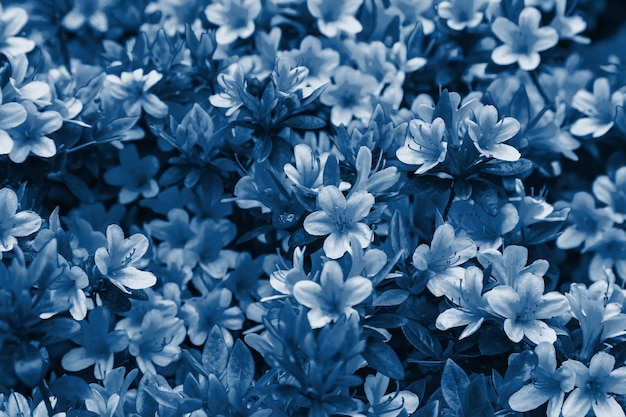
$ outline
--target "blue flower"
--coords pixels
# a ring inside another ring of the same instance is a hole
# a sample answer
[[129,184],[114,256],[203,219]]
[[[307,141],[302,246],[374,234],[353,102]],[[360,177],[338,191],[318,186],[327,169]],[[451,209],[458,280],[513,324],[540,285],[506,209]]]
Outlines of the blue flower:
[[[595,199],[588,193],[580,191],[573,195],[571,204],[561,200],[555,204],[555,208],[570,208],[567,219],[567,226],[559,236],[556,241],[556,245],[561,249],[574,249],[584,242],[583,251],[587,251],[590,247],[600,240],[605,232],[613,226],[614,220],[606,208],[600,209],[596,207]],[[609,196],[610,200],[614,197]]]
[[355,14],[362,4],[364,0],[346,0],[338,3],[331,0],[307,0],[307,7],[312,16],[316,18],[318,27],[321,33],[328,37],[334,37],[341,33],[345,33],[350,35],[354,35],[362,31],[363,27],[361,23],[355,18]]
[[120,76],[110,74],[106,76],[106,90],[110,96],[116,100],[120,100],[125,111],[128,116],[136,116],[140,115],[142,109],[148,114],[156,118],[164,118],[168,113],[168,106],[164,103],[153,93],[147,92],[162,79],[163,75],[155,70],[151,70],[148,74],[144,74],[143,68],[139,68],[131,72],[122,72]]
[[604,136],[613,127],[618,106],[623,106],[626,101],[626,97],[623,91],[618,90],[611,93],[611,88],[608,79],[600,76],[593,81],[593,94],[583,89],[579,90],[574,96],[571,104],[573,108],[577,110],[587,117],[577,119],[570,129],[571,133],[576,136],[590,136],[597,138]]
[[393,393],[386,394],[390,379],[386,376],[380,373],[376,373],[376,375],[368,375],[365,380],[364,387],[365,394],[369,404],[367,416],[374,417],[397,417],[403,415],[410,415],[415,412],[419,404],[419,397],[411,391],[405,390],[397,391]]
[[227,45],[239,38],[244,39],[248,38],[254,33],[255,27],[254,19],[261,13],[261,4],[260,0],[220,0],[211,3],[205,8],[204,12],[208,21],[218,26],[216,33],[216,39],[219,45]]
[[556,5],[554,18],[549,25],[556,29],[561,39],[566,39],[574,41],[581,44],[588,44],[592,41],[588,38],[580,35],[580,33],[585,31],[587,24],[585,20],[580,16],[566,16],[567,0],[555,0]]
[[626,218],[626,165],[616,170],[612,178],[606,175],[599,176],[594,180],[592,188],[594,194],[596,198],[607,205],[606,209],[613,219],[618,223],[623,223]]
[[410,134],[406,139],[404,145],[396,151],[397,158],[403,163],[411,165],[420,165],[415,174],[422,174],[430,170],[440,163],[444,161],[446,157],[448,144],[446,140],[447,134],[445,122],[439,117],[429,124],[418,119],[411,120],[409,124],[409,130]]
[[528,248],[523,246],[509,245],[501,252],[495,249],[488,249],[478,252],[477,257],[478,261],[484,268],[491,267],[491,274],[500,284],[504,284],[513,287],[524,274],[532,274],[541,277],[549,270],[549,264],[546,260],[542,259],[535,260],[532,264],[527,266],[528,254]]
[[148,249],[149,243],[148,239],[142,234],[138,233],[132,235],[128,238],[124,238],[124,233],[120,226],[114,224],[108,226],[106,231],[107,243],[107,248],[101,247],[96,250],[94,260],[96,266],[104,278],[106,278],[113,284],[125,293],[129,293],[128,289],[133,289],[137,290],[152,287],[156,282],[156,277],[150,272],[141,270],[136,267],[141,263],[141,259]]
[[28,101],[24,101],[22,105],[27,112],[27,118],[23,123],[13,128],[8,131],[9,135],[2,138],[5,142],[3,147],[6,151],[8,142],[7,139],[12,140],[12,146],[8,154],[12,162],[19,163],[23,163],[31,153],[40,157],[49,158],[55,155],[57,151],[55,141],[47,136],[50,134],[59,130],[63,124],[63,118],[60,113],[53,111],[46,111],[40,112],[32,102]]
[[553,47],[558,43],[559,37],[558,32],[552,27],[539,27],[541,20],[541,13],[535,7],[525,7],[520,13],[517,24],[504,17],[497,17],[491,26],[494,33],[504,44],[494,49],[491,56],[495,64],[502,65],[517,63],[522,70],[527,71],[535,70],[539,66],[541,58],[539,53]]
[[362,221],[369,213],[375,202],[374,196],[365,191],[360,191],[350,194],[347,199],[336,186],[325,186],[318,192],[317,203],[321,210],[309,214],[304,220],[303,226],[305,231],[314,236],[327,236],[323,245],[324,251],[327,256],[333,259],[341,258],[346,252],[350,250],[351,238],[355,239],[363,249],[369,246],[373,234],[370,228]]
[[344,281],[344,273],[337,261],[326,261],[321,271],[319,284],[311,280],[299,280],[293,287],[293,296],[300,304],[311,309],[307,314],[311,328],[320,328],[333,321],[337,321],[342,316],[359,315],[353,307],[362,302],[372,293],[373,288],[372,283],[369,279],[359,276],[350,277]]
[[473,28],[477,26],[482,22],[484,14],[480,10],[483,6],[486,0],[452,0],[450,1],[443,1],[438,4],[437,9],[438,14],[441,18],[446,20],[447,26],[454,30],[460,31]]
[[63,17],[62,24],[67,30],[74,32],[78,31],[86,25],[100,33],[105,33],[108,29],[108,19],[107,15],[103,10],[104,6],[109,3],[101,0],[74,0],[74,5],[70,12]]
[[576,377],[572,369],[566,366],[562,366],[557,369],[556,355],[554,345],[544,342],[536,346],[534,352],[537,358],[537,365],[531,372],[531,383],[525,385],[511,396],[508,401],[509,405],[514,411],[525,412],[535,409],[546,402],[548,402],[547,417],[560,417],[565,394],[574,389]]
[[236,112],[244,103],[242,96],[246,93],[246,84],[243,67],[236,63],[231,65],[223,72],[217,76],[217,82],[222,91],[212,95],[209,98],[210,103],[214,106],[228,109],[224,115],[230,116]]
[[476,255],[476,245],[470,238],[464,235],[455,233],[454,229],[449,223],[444,223],[435,230],[430,246],[426,244],[420,244],[416,249],[412,257],[413,265],[420,271],[426,271],[428,278],[428,288],[435,296],[439,297],[444,295],[450,280],[457,280],[464,277],[465,270],[461,265]]
[[19,7],[9,7],[5,9],[0,4],[0,53],[11,56],[15,56],[28,53],[34,49],[36,44],[33,40],[17,36],[22,30],[28,21],[28,13],[23,9]]
[[17,237],[23,237],[28,236],[36,232],[41,227],[42,221],[41,217],[34,212],[29,210],[18,211],[19,204],[17,196],[15,192],[7,187],[0,190],[0,258],[2,257],[2,253],[12,250],[17,243]]
[[561,294],[556,291],[544,294],[545,285],[543,278],[531,273],[526,273],[518,278],[513,286],[505,285],[498,285],[485,294],[488,303],[495,313],[504,319],[504,331],[512,342],[519,343],[525,336],[536,345],[542,342],[555,343],[557,336],[555,330],[546,324],[543,320],[549,319],[561,316],[567,311],[567,299]]
[[614,369],[615,357],[603,351],[597,353],[592,357],[588,367],[578,361],[570,359],[564,362],[562,366],[571,369],[576,375],[576,387],[564,402],[562,412],[564,417],[574,417],[585,416],[591,408],[597,417],[624,417],[624,410],[612,394],[626,395],[626,367],[621,367]]
[[120,204],[127,204],[136,200],[140,195],[146,198],[150,198],[154,197],[158,194],[159,188],[154,176],[159,171],[159,162],[155,155],[150,155],[140,158],[135,145],[126,145],[119,153],[120,165],[112,168],[104,173],[104,180],[108,183],[115,186],[121,186],[118,196]]
[[369,119],[373,111],[373,100],[372,96],[377,94],[379,89],[379,84],[374,76],[348,66],[342,65],[336,69],[333,75],[333,83],[325,89],[320,98],[320,101],[327,106],[332,106],[331,113],[331,121],[335,126],[344,125],[348,125],[354,116],[358,119],[365,120]]
[[80,371],[94,365],[94,376],[100,380],[104,379],[106,373],[113,369],[114,361],[114,354],[123,350],[128,346],[128,337],[125,331],[121,330],[109,331],[112,319],[111,314],[105,307],[97,307],[89,313],[89,318],[80,322],[82,332],[77,338],[76,342],[82,346],[72,349],[64,355],[61,362],[64,369],[68,371],[75,372]]

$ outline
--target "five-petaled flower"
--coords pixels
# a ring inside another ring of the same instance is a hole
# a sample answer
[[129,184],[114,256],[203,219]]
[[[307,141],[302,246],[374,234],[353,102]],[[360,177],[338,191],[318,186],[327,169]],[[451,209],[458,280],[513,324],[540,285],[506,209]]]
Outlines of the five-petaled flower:
[[447,152],[446,129],[445,121],[438,117],[430,124],[418,119],[411,120],[409,124],[409,129],[410,135],[408,135],[403,146],[396,151],[397,158],[403,163],[411,165],[420,165],[415,174],[423,174],[445,160]]
[[143,68],[139,68],[131,72],[122,72],[120,76],[110,74],[106,76],[106,86],[112,98],[122,101],[124,109],[129,116],[138,116],[142,109],[148,114],[156,118],[162,118],[168,115],[168,106],[164,103],[154,94],[147,92],[162,79],[163,75],[155,70],[151,70],[148,74],[144,74]]
[[354,35],[362,31],[363,27],[361,23],[355,18],[355,14],[362,4],[364,0],[347,0],[339,2],[331,0],[307,0],[307,7],[312,16],[317,19],[317,24],[321,33],[328,37],[334,37],[341,33],[345,33]]
[[24,9],[17,7],[9,7],[4,10],[0,3],[0,53],[12,56],[28,53],[34,49],[36,44],[33,40],[17,36],[28,21],[28,13]]
[[502,143],[514,137],[520,131],[520,125],[519,121],[512,117],[504,117],[498,121],[498,111],[493,105],[486,105],[479,110],[477,116],[477,121],[469,120],[468,129],[469,136],[472,140],[474,145],[481,155],[506,161],[516,161],[521,157],[520,153],[515,147]]
[[261,13],[261,0],[219,0],[210,4],[206,7],[204,12],[208,21],[218,26],[216,33],[216,40],[218,44],[227,45],[233,42],[238,38],[244,39],[248,38],[254,33],[255,27],[254,19]]
[[533,7],[526,7],[521,11],[517,24],[504,17],[497,17],[491,26],[494,33],[504,44],[494,49],[491,56],[495,64],[502,65],[509,65],[517,62],[520,68],[525,71],[535,70],[541,62],[540,52],[544,51],[553,47],[558,43],[559,37],[557,30],[552,27],[539,27],[541,20],[541,12]]
[[122,187],[119,192],[119,202],[122,204],[127,204],[136,200],[140,195],[146,198],[155,197],[159,191],[159,187],[156,181],[153,177],[157,172],[159,168],[159,162],[156,156],[150,155],[140,158],[135,145],[126,145],[119,153],[120,165],[113,167],[104,173],[104,180],[111,185]]
[[615,357],[608,353],[601,351],[592,356],[588,367],[579,361],[570,359],[565,361],[562,366],[571,369],[576,375],[576,387],[564,402],[562,411],[563,417],[574,417],[585,416],[591,408],[597,417],[625,417],[624,410],[612,394],[626,395],[626,367],[621,367],[614,369]]
[[597,138],[604,136],[614,125],[618,106],[623,106],[626,101],[626,95],[622,90],[618,90],[612,93],[608,78],[600,77],[594,80],[593,87],[593,93],[581,89],[574,95],[571,106],[586,116],[576,120],[570,129],[572,134],[578,136],[590,136]]
[[136,266],[148,249],[149,243],[148,239],[142,234],[138,233],[132,235],[128,238],[124,238],[124,233],[121,227],[115,224],[107,226],[106,232],[107,242],[107,247],[101,247],[96,250],[94,260],[96,266],[104,278],[106,278],[113,284],[125,293],[129,293],[129,289],[139,290],[151,287],[156,283],[156,278],[152,272],[139,270]]
[[352,120],[353,116],[359,119],[364,120],[369,119],[373,110],[372,95],[375,95],[379,88],[379,84],[373,76],[348,66],[339,66],[333,75],[333,84],[327,87],[319,99],[324,105],[332,106],[331,115],[331,121],[335,126],[346,125]]
[[359,276],[351,277],[344,281],[344,273],[337,261],[327,261],[321,271],[319,284],[311,280],[299,280],[293,287],[293,296],[300,304],[311,309],[307,314],[311,328],[320,328],[331,322],[337,320],[344,315],[349,316],[359,314],[353,307],[362,302],[370,295],[373,289],[372,283],[369,279]]
[[0,190],[0,260],[3,252],[11,251],[17,243],[17,237],[24,237],[33,234],[41,227],[42,221],[41,217],[33,211],[27,210],[18,211],[18,198],[15,192],[7,187]]
[[372,232],[368,225],[362,221],[369,213],[375,202],[373,195],[365,191],[359,191],[350,195],[347,199],[336,186],[329,185],[322,188],[317,197],[317,204],[321,210],[309,214],[305,219],[303,225],[306,232],[314,236],[327,236],[323,245],[326,256],[335,259],[341,258],[351,248],[351,238],[359,244],[362,249],[369,247],[372,236]]

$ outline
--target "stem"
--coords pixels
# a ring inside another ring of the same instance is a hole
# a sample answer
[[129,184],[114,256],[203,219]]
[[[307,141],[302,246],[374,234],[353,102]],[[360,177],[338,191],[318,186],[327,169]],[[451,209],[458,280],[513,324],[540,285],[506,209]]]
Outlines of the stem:
[[49,392],[48,388],[45,384],[44,380],[42,378],[42,380],[39,384],[39,388],[42,394],[43,400],[47,410],[49,416],[55,415],[54,414],[54,410],[50,402],[49,397]]
[[539,81],[538,76],[537,70],[534,70],[530,72],[530,74],[531,78],[538,91],[544,100],[551,110],[556,111],[556,106],[550,98],[544,89]]
[[91,141],[77,146],[66,150],[65,153],[68,154],[75,152],[88,147],[94,145],[106,144],[122,140],[118,138],[112,138],[107,140],[99,141]]
[[453,182],[450,188],[450,193],[442,216],[444,221],[446,221],[454,199],[455,195],[454,186],[454,182]]

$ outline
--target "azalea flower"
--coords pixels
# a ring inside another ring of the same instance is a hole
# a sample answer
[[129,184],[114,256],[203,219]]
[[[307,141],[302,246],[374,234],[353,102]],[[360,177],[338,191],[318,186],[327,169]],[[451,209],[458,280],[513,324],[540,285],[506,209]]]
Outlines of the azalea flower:
[[213,24],[219,26],[215,34],[218,44],[227,45],[239,38],[243,39],[247,39],[254,33],[255,27],[254,19],[260,14],[262,8],[260,0],[218,0],[208,5],[204,11],[207,20]]
[[75,32],[87,25],[91,28],[100,33],[105,33],[108,29],[108,18],[103,9],[109,5],[109,0],[74,0],[74,5],[68,14],[63,17],[62,24],[67,30]]
[[217,76],[217,82],[223,91],[210,96],[209,100],[212,105],[220,108],[224,108],[228,109],[225,114],[226,116],[230,116],[236,112],[243,104],[242,94],[245,94],[246,84],[243,67],[235,63],[231,65],[223,72]]
[[84,319],[87,313],[89,307],[93,308],[93,301],[87,298],[83,290],[89,285],[89,278],[83,269],[76,265],[70,266],[64,258],[59,255],[59,264],[63,272],[53,279],[48,286],[47,298],[51,301],[51,305],[39,316],[43,319],[47,319],[62,311],[69,311],[71,315],[75,320],[79,321]]
[[151,272],[139,270],[135,265],[139,264],[149,245],[149,241],[144,235],[139,233],[131,235],[129,238],[124,238],[124,233],[121,227],[113,223],[106,228],[107,248],[101,247],[96,250],[94,260],[96,266],[104,278],[106,278],[113,284],[125,293],[129,293],[128,289],[133,289],[137,290],[152,287],[156,282],[156,278]]
[[17,194],[12,190],[8,188],[0,189],[0,260],[3,252],[11,251],[17,243],[17,237],[24,237],[33,234],[41,227],[42,221],[41,217],[35,212],[28,210],[18,211],[19,204]]
[[88,319],[80,322],[82,331],[76,341],[82,346],[72,349],[64,355],[61,362],[64,369],[71,372],[75,372],[80,371],[94,365],[94,375],[98,380],[104,380],[106,373],[113,369],[114,361],[114,354],[123,350],[128,346],[128,337],[125,331],[121,330],[109,331],[111,324],[111,314],[105,307],[97,307],[89,313]]
[[286,163],[283,168],[285,174],[293,183],[308,189],[317,190],[323,185],[323,170],[326,157],[322,159],[317,157],[309,145],[301,143],[295,146],[293,151],[295,160],[295,166],[290,163]]
[[148,372],[157,373],[154,365],[164,367],[180,359],[182,352],[180,346],[186,336],[186,332],[183,321],[177,317],[165,316],[160,310],[149,310],[143,318],[140,331],[133,333],[129,335],[129,353],[135,357],[139,369],[144,373]]
[[324,48],[320,39],[314,36],[309,35],[302,39],[299,48],[286,51],[277,51],[277,56],[282,59],[288,60],[294,65],[300,65],[306,67],[309,71],[308,76],[304,81],[310,90],[314,90],[331,81],[331,77],[340,63],[340,54],[334,48]]
[[369,403],[368,416],[375,417],[397,417],[401,415],[410,415],[415,412],[419,404],[419,397],[411,391],[403,390],[392,393],[386,394],[390,380],[390,378],[380,373],[376,373],[376,375],[368,375],[365,380],[364,389],[366,397]]
[[14,102],[2,103],[2,97],[3,99],[1,88],[0,91],[0,155],[5,155],[10,153],[14,145],[14,141],[7,131],[20,125],[25,122],[28,116],[26,109],[21,104]]
[[494,312],[504,319],[504,331],[512,342],[519,343],[525,336],[532,342],[536,344],[543,342],[554,343],[556,339],[556,332],[542,320],[562,316],[568,305],[566,298],[556,291],[544,294],[545,285],[543,278],[531,273],[526,273],[518,278],[513,287],[508,285],[498,285],[486,293],[487,302]]
[[571,106],[586,116],[576,120],[570,129],[571,133],[576,136],[587,136],[591,135],[595,139],[603,136],[613,127],[618,106],[623,106],[625,102],[626,98],[622,90],[618,90],[612,93],[608,79],[603,77],[599,77],[594,80],[593,87],[593,93],[581,89],[574,95]]
[[459,336],[459,340],[469,336],[478,331],[490,309],[483,294],[483,273],[479,268],[471,266],[466,269],[463,277],[452,277],[444,283],[445,289],[444,295],[456,305],[440,313],[436,320],[436,328],[443,331],[456,327],[466,326]]
[[362,6],[363,0],[348,0],[337,2],[330,0],[307,0],[307,7],[312,16],[316,18],[318,27],[321,33],[328,37],[334,37],[341,33],[345,33],[350,35],[354,35],[362,31],[363,28],[360,22],[354,16],[358,9]]
[[479,25],[483,19],[483,13],[480,11],[486,0],[452,0],[450,1],[443,1],[438,4],[437,9],[437,13],[441,18],[446,20],[448,27],[454,30],[460,31],[473,28]]
[[219,327],[223,336],[226,340],[228,344],[232,346],[233,339],[227,329],[234,330],[240,330],[244,321],[244,316],[241,310],[238,306],[230,306],[232,301],[232,293],[227,289],[223,288],[219,288],[211,291],[200,297],[192,297],[187,299],[181,308],[180,315],[184,320],[188,328],[188,335],[190,340],[194,345],[199,346],[205,342],[209,333],[215,324]]
[[588,38],[580,35],[580,33],[585,31],[587,24],[585,20],[580,16],[566,16],[567,0],[555,0],[556,5],[554,18],[549,25],[556,29],[559,35],[560,39],[566,39],[574,41],[581,44],[588,44],[592,41]]
[[275,290],[284,295],[291,295],[293,292],[293,288],[296,283],[307,278],[307,275],[304,270],[304,248],[296,247],[293,253],[293,258],[292,267],[289,269],[278,269],[270,274],[269,280],[271,285]]
[[509,245],[501,252],[495,249],[487,249],[478,252],[477,257],[478,261],[484,268],[491,267],[491,274],[499,283],[514,287],[518,281],[523,275],[532,274],[542,278],[549,269],[549,264],[546,260],[542,259],[535,260],[532,264],[527,266],[528,254],[528,248],[523,246]]
[[16,56],[30,52],[35,48],[36,44],[33,40],[15,36],[20,33],[28,21],[28,13],[23,8],[11,6],[5,9],[0,4],[0,53],[12,56]]
[[63,124],[63,118],[60,113],[53,111],[46,111],[40,112],[32,102],[28,101],[24,101],[22,105],[27,112],[26,120],[21,124],[9,130],[8,135],[0,138],[3,143],[0,152],[4,152],[8,150],[9,157],[14,163],[23,163],[31,153],[42,158],[49,158],[55,155],[57,151],[56,145],[54,140],[48,137],[48,135],[59,130]]
[[115,99],[123,102],[123,107],[128,116],[139,116],[142,109],[148,114],[156,118],[164,118],[168,113],[168,106],[164,103],[153,93],[147,92],[162,79],[163,75],[155,70],[151,70],[148,74],[144,74],[143,68],[139,68],[131,72],[122,72],[120,76],[112,74],[107,74],[105,87],[107,92]]
[[420,271],[426,271],[428,278],[428,282],[427,286],[431,293],[438,297],[443,296],[450,280],[457,280],[463,278],[465,274],[465,270],[461,265],[476,255],[476,245],[469,237],[462,235],[457,235],[452,225],[445,223],[436,228],[430,246],[426,244],[420,244],[416,249],[412,257],[413,265]]
[[[555,208],[562,208],[566,207],[570,209],[568,214],[566,227],[556,240],[556,245],[561,249],[572,249],[577,247],[584,242],[583,251],[587,251],[591,246],[600,240],[605,232],[613,226],[614,220],[606,208],[596,209],[596,201],[593,196],[588,193],[580,191],[574,194],[571,204],[564,201],[555,203]],[[608,197],[612,200],[612,196]]]
[[502,143],[514,137],[520,131],[520,123],[514,117],[504,117],[498,121],[498,111],[494,106],[486,105],[479,110],[477,116],[477,121],[471,120],[468,121],[468,133],[474,145],[481,155],[490,158],[494,158],[506,161],[516,161],[521,157],[520,152],[514,147]]
[[351,238],[355,239],[363,249],[369,246],[372,236],[372,232],[368,225],[361,222],[369,213],[375,202],[374,196],[365,191],[359,191],[350,195],[347,199],[337,187],[331,185],[322,187],[317,197],[317,205],[321,210],[309,214],[304,220],[303,227],[306,232],[314,236],[327,236],[323,245],[325,255],[333,259],[338,259],[350,250]]
[[397,159],[404,163],[411,165],[421,165],[414,174],[423,174],[445,160],[447,152],[447,143],[446,139],[447,133],[445,122],[439,116],[430,124],[418,119],[411,120],[409,124],[409,130],[410,134],[406,139],[404,145],[396,151]]
[[312,328],[321,328],[332,321],[336,321],[343,316],[359,315],[353,307],[362,302],[372,293],[373,287],[372,283],[369,279],[359,276],[351,277],[344,281],[344,274],[338,262],[334,261],[325,262],[320,275],[320,284],[310,280],[299,280],[293,287],[293,295],[297,302],[311,309],[307,314],[310,324]]
[[622,166],[614,172],[613,179],[606,175],[599,176],[594,180],[592,188],[594,194],[596,198],[607,205],[608,212],[617,223],[622,223],[626,218],[626,166]]
[[588,367],[579,361],[570,359],[564,362],[562,366],[571,369],[576,375],[575,389],[570,394],[563,404],[562,412],[564,417],[574,417],[585,416],[592,408],[596,417],[625,417],[624,410],[612,394],[626,395],[626,367],[621,367],[614,369],[615,357],[601,350],[592,357]]
[[488,249],[497,249],[501,247],[503,243],[503,236],[515,229],[519,222],[519,214],[512,203],[507,203],[500,207],[499,213],[495,216],[488,215],[485,210],[481,208],[471,201],[455,201],[450,210],[448,220],[456,228],[463,230],[475,243],[478,248],[482,251]]
[[525,385],[511,396],[508,401],[510,406],[514,411],[525,412],[535,409],[546,402],[548,402],[547,417],[560,417],[565,394],[574,389],[576,376],[572,369],[566,366],[563,366],[557,369],[556,355],[554,345],[544,342],[536,346],[534,352],[537,358],[537,365],[531,372],[531,383]]
[[605,279],[605,270],[614,268],[618,275],[624,280],[626,280],[626,232],[622,229],[615,228],[614,227],[605,231],[597,242],[592,245],[587,249],[591,252],[595,253],[589,265],[589,276],[593,281]]
[[119,153],[120,165],[112,168],[104,173],[104,180],[108,183],[115,186],[121,186],[118,196],[120,204],[127,204],[132,202],[137,199],[140,195],[146,198],[151,198],[156,196],[159,192],[159,188],[154,176],[159,171],[159,162],[156,156],[150,155],[140,158],[135,145],[126,145]]
[[541,20],[541,12],[533,7],[525,7],[520,13],[517,24],[504,17],[497,17],[491,27],[494,33],[504,44],[494,49],[491,56],[492,60],[499,65],[509,65],[517,62],[520,68],[525,71],[535,70],[540,64],[541,58],[539,53],[553,47],[558,43],[559,37],[558,32],[552,27],[539,27]]
[[[331,122],[336,126],[349,124],[353,117],[364,120],[369,119],[373,110],[372,95],[376,95],[379,89],[379,84],[373,76],[348,66],[340,66],[335,71],[333,75],[333,83],[325,89],[320,97],[320,101],[327,106],[332,106],[331,115]],[[333,3],[333,7],[336,7],[336,3]]]

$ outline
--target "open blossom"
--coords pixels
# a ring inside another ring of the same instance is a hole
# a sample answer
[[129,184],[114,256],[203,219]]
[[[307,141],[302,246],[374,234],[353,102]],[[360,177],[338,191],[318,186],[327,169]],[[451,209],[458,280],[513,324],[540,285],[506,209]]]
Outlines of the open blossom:
[[36,232],[41,226],[42,220],[38,214],[29,210],[18,211],[18,199],[16,193],[7,187],[0,190],[0,259],[2,256],[2,252],[9,252],[17,243],[17,237],[24,237]]
[[162,79],[163,75],[153,69],[147,74],[143,74],[143,68],[139,68],[131,72],[122,72],[120,76],[109,74],[106,77],[106,85],[110,94],[114,99],[122,101],[124,109],[128,115],[139,115],[142,109],[148,114],[156,118],[162,118],[168,115],[168,106],[164,103],[153,93],[147,92]]
[[535,347],[535,354],[537,358],[537,366],[531,372],[531,383],[525,385],[509,398],[509,404],[514,411],[522,412],[526,412],[537,408],[548,401],[547,413],[547,417],[560,417],[565,394],[574,389],[576,376],[572,369],[566,366],[562,366],[557,369],[557,365],[556,354],[554,346],[550,343],[542,342]]
[[489,304],[493,311],[504,319],[504,330],[511,341],[518,343],[526,336],[530,341],[536,344],[543,342],[554,343],[556,339],[556,331],[548,326],[543,320],[560,316],[567,311],[568,302],[564,296],[557,292],[544,293],[545,284],[543,278],[531,273],[527,273],[518,278],[513,287],[508,285],[499,285],[487,292],[486,297]]
[[148,249],[149,243],[148,239],[143,235],[139,233],[133,234],[128,238],[124,238],[124,233],[121,227],[113,223],[106,228],[107,246],[98,248],[95,253],[94,261],[101,274],[122,291],[129,293],[128,289],[133,289],[137,290],[152,287],[156,282],[156,278],[153,273],[146,271],[139,270],[136,266]]
[[369,403],[368,416],[389,417],[395,417],[413,414],[419,405],[419,397],[408,389],[386,394],[389,384],[390,378],[380,373],[376,373],[376,375],[367,375],[364,385],[364,389],[366,397]]
[[0,3],[0,53],[12,56],[28,53],[34,49],[36,44],[33,40],[15,36],[20,33],[28,21],[28,14],[24,9],[17,7],[9,7],[4,10]]
[[86,25],[100,33],[105,33],[108,29],[108,17],[104,10],[105,7],[109,5],[109,0],[74,0],[74,6],[67,15],[65,15],[62,21],[62,25],[69,31],[78,31]]
[[606,209],[616,223],[623,223],[626,219],[626,166],[622,166],[614,172],[613,178],[606,175],[598,176],[593,183],[592,189],[595,196],[598,200],[607,205]]
[[426,271],[429,280],[427,285],[432,294],[438,297],[444,295],[446,289],[449,281],[464,277],[465,270],[461,265],[476,255],[476,245],[469,237],[457,235],[452,225],[444,223],[435,230],[430,246],[426,244],[420,244],[413,254],[412,260],[415,267],[420,271]]
[[492,25],[492,31],[504,44],[494,49],[491,58],[497,65],[509,65],[517,62],[520,68],[525,71],[532,71],[538,67],[541,60],[540,53],[555,46],[558,42],[559,38],[558,32],[552,27],[539,27],[541,20],[541,12],[533,7],[526,7],[521,11],[517,24],[503,17],[496,18]]
[[332,106],[331,115],[331,122],[336,126],[349,124],[353,117],[364,120],[369,119],[373,111],[372,95],[376,94],[379,88],[379,84],[373,76],[348,66],[339,66],[333,75],[334,81],[332,85],[328,86],[319,99],[325,105]]
[[561,39],[569,39],[581,44],[590,44],[590,39],[579,34],[585,31],[587,24],[583,17],[579,16],[566,16],[567,0],[555,0],[556,4],[555,13],[554,17],[550,24],[550,25],[556,29]]
[[355,18],[355,14],[362,4],[364,0],[348,0],[337,2],[333,0],[307,0],[307,7],[310,12],[317,20],[317,24],[321,33],[328,37],[334,37],[341,33],[345,33],[354,35],[362,31],[362,24]]
[[458,276],[452,277],[448,281],[444,283],[445,291],[444,295],[456,305],[440,313],[436,320],[436,327],[440,330],[445,330],[456,327],[466,326],[459,336],[460,340],[475,333],[479,329],[487,315],[489,308],[483,293],[483,272],[477,267],[467,267],[462,277]]
[[395,152],[397,157],[402,163],[413,165],[421,165],[415,172],[417,174],[422,174],[428,171],[440,163],[444,161],[447,153],[446,130],[445,122],[439,116],[430,124],[418,119],[411,120],[409,124],[409,130],[410,134],[406,139],[404,145]]
[[154,197],[158,194],[159,190],[158,184],[153,177],[157,172],[159,168],[159,162],[156,156],[150,155],[140,158],[135,145],[127,145],[119,152],[120,165],[112,168],[104,173],[104,180],[111,185],[122,187],[119,192],[119,202],[122,204],[127,204],[137,199],[140,195],[146,198]]
[[484,14],[481,10],[482,6],[485,4],[485,0],[453,0],[449,1],[443,1],[438,4],[437,11],[440,17],[446,20],[447,26],[454,30],[460,31],[467,28],[471,29],[477,26],[482,22]]
[[288,60],[294,65],[301,65],[305,67],[309,70],[308,76],[304,81],[309,89],[313,90],[329,82],[334,71],[339,65],[340,61],[340,53],[331,48],[323,48],[321,40],[314,36],[308,35],[301,41],[299,49],[294,49],[286,51],[276,51],[279,58]]
[[60,129],[63,124],[63,118],[60,113],[53,111],[46,111],[40,112],[32,102],[26,101],[22,103],[27,112],[27,116],[25,122],[9,130],[8,135],[0,138],[3,142],[1,153],[5,151],[10,147],[9,155],[9,159],[16,163],[23,163],[31,153],[37,156],[45,158],[49,158],[55,155],[57,151],[55,141],[47,136]]
[[261,0],[220,0],[211,3],[206,8],[204,12],[208,21],[218,26],[216,33],[216,40],[219,44],[226,45],[232,43],[238,38],[244,39],[248,38],[254,33],[255,27],[254,19],[261,13]]
[[581,89],[574,95],[571,106],[586,116],[575,121],[570,130],[573,135],[580,136],[586,136],[590,135],[594,138],[598,138],[604,135],[613,127],[618,106],[623,106],[626,101],[626,96],[623,91],[619,90],[612,93],[608,78],[600,77],[594,80],[593,87],[593,93]]
[[563,366],[572,370],[576,375],[576,387],[564,402],[562,412],[564,417],[574,417],[585,416],[592,408],[596,417],[625,417],[624,410],[612,394],[626,395],[626,367],[621,367],[614,369],[615,357],[601,350],[592,357],[588,367],[579,361],[570,359],[564,362]]
[[217,76],[217,84],[221,87],[222,91],[210,96],[209,99],[210,103],[214,106],[228,109],[225,114],[227,117],[231,115],[243,105],[243,100],[241,96],[244,92],[246,88],[246,84],[243,67],[236,63],[231,65],[223,72]]
[[473,141],[474,145],[481,155],[507,161],[515,161],[519,159],[521,155],[515,147],[502,143],[514,137],[520,131],[520,123],[514,117],[504,117],[498,121],[498,111],[494,106],[486,105],[479,110],[477,116],[477,121],[469,120],[468,131],[470,137]]
[[292,294],[299,303],[311,309],[307,315],[312,328],[320,328],[332,321],[336,321],[343,315],[349,316],[359,314],[353,307],[366,299],[371,293],[373,289],[372,283],[369,279],[359,276],[351,277],[344,281],[344,274],[338,262],[334,261],[327,261],[321,271],[319,284],[310,280],[301,280],[295,283]]
[[327,236],[323,245],[325,255],[335,260],[341,257],[351,248],[351,240],[356,241],[363,249],[369,246],[372,236],[372,232],[368,225],[362,221],[369,213],[375,202],[373,195],[363,190],[352,194],[347,199],[336,186],[324,186],[317,196],[317,203],[321,210],[309,214],[305,219],[303,225],[306,232],[314,236]]

